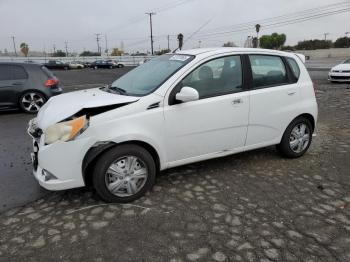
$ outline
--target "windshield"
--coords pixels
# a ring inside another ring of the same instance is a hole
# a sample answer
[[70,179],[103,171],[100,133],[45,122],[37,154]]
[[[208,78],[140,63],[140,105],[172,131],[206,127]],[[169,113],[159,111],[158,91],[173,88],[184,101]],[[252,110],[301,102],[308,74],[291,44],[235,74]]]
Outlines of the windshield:
[[343,62],[345,64],[350,64],[350,59],[348,59]]
[[194,57],[194,56],[178,54],[166,54],[153,59],[146,63],[139,66],[112,83],[112,84],[109,88],[112,90],[122,90],[123,94],[128,95],[143,96],[149,94],[155,90],[182,67],[191,61]]

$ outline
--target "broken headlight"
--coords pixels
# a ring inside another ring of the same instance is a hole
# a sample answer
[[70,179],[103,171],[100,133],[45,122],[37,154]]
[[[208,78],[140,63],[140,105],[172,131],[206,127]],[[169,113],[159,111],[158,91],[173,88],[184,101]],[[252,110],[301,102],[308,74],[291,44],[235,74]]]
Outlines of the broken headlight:
[[47,144],[51,144],[57,141],[65,141],[63,142],[69,141],[73,139],[84,131],[88,126],[88,122],[89,122],[85,115],[72,120],[58,123],[50,126],[45,130],[45,143]]

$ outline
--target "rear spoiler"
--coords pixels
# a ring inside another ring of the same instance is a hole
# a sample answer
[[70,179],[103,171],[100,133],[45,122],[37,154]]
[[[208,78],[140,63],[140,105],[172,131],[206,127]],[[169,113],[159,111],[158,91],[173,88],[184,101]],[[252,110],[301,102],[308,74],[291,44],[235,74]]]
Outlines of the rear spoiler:
[[295,54],[305,65],[306,59],[305,55],[298,53],[292,53]]

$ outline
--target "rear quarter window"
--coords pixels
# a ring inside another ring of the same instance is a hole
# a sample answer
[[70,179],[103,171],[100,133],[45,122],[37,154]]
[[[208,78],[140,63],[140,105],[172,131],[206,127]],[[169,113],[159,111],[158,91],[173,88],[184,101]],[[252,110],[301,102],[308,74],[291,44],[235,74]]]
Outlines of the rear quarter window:
[[25,69],[21,66],[12,66],[12,77],[14,80],[19,79],[27,79],[28,77],[28,75]]
[[300,69],[297,63],[294,59],[290,57],[286,57],[287,62],[289,65],[295,78],[298,80],[300,75]]

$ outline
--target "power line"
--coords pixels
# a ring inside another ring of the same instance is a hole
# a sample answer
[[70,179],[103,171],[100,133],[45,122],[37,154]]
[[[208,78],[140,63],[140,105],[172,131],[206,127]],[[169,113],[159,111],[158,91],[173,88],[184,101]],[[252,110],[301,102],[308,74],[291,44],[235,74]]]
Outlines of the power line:
[[[336,10],[318,13],[311,15],[297,18],[284,20],[274,23],[267,23],[265,24],[261,23],[264,29],[269,28],[278,27],[302,22],[316,19],[328,16],[342,13],[350,11],[350,8],[344,8],[342,9]],[[244,32],[253,30],[253,27],[247,27],[249,26],[241,28],[240,28],[228,31],[220,32],[210,33],[199,35],[203,38],[210,38],[214,36],[221,35],[236,33]]]

